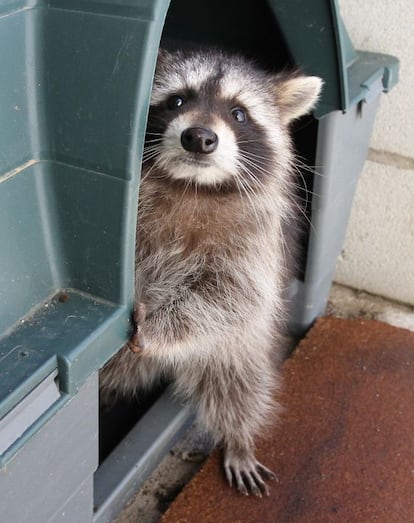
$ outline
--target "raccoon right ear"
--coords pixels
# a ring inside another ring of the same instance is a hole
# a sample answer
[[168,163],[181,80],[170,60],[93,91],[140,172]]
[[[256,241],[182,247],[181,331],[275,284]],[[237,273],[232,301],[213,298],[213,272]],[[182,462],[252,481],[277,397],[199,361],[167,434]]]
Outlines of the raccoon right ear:
[[283,79],[279,78],[276,84],[277,103],[280,111],[282,122],[287,125],[293,120],[298,118],[308,113],[316,104],[319,98],[323,83],[321,78],[314,76],[295,76]]

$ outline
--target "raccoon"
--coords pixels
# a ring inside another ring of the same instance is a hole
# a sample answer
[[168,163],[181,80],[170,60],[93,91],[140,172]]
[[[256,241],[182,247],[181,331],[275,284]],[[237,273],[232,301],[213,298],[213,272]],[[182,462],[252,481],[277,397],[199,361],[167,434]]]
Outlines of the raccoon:
[[266,72],[244,58],[213,50],[186,53],[160,51],[152,92],[144,151],[137,226],[136,261],[136,298],[135,331],[128,345],[110,360],[101,373],[102,393],[115,393],[121,396],[136,395],[164,376],[171,380],[178,395],[192,405],[197,412],[199,422],[223,449],[225,477],[243,494],[269,495],[268,481],[276,476],[255,458],[254,439],[277,410],[275,395],[280,383],[277,364],[281,350],[278,336],[284,309],[282,298],[286,265],[282,227],[292,214],[294,158],[288,128],[291,121],[310,111],[317,101],[322,83],[319,78]]

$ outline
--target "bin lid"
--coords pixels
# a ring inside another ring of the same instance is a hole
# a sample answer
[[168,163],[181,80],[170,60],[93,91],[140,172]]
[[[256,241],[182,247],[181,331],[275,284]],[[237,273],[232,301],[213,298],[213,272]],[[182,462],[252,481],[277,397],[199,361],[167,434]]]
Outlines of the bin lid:
[[398,81],[399,60],[395,57],[378,53],[356,51],[353,46],[341,17],[337,0],[315,0],[307,3],[300,0],[268,0],[269,4],[274,12],[281,32],[288,47],[293,62],[301,68],[305,73],[319,76],[324,79],[325,83],[321,99],[315,111],[315,117],[321,117],[333,110],[347,111],[350,107],[383,91],[388,92]]
[[[148,105],[160,37],[169,0],[50,0],[46,2],[13,2],[16,6],[2,9],[1,29],[8,44],[0,50],[0,63],[5,74],[0,95],[0,216],[0,234],[3,247],[0,254],[0,418],[4,426],[51,375],[60,406],[74,396],[92,373],[96,373],[127,340],[131,326],[130,319],[134,296],[135,225],[139,175]],[[52,408],[46,401],[44,412],[16,439],[7,449],[4,440],[0,453],[0,468],[19,451],[25,441],[46,423]]]

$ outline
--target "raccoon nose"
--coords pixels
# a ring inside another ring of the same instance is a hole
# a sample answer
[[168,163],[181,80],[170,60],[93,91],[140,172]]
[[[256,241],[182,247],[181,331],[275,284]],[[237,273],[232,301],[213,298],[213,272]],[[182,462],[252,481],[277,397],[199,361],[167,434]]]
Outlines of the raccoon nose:
[[218,142],[218,136],[211,130],[206,128],[198,127],[192,127],[184,130],[181,135],[181,143],[184,149],[190,152],[198,153],[202,153],[206,154],[211,153],[217,148]]

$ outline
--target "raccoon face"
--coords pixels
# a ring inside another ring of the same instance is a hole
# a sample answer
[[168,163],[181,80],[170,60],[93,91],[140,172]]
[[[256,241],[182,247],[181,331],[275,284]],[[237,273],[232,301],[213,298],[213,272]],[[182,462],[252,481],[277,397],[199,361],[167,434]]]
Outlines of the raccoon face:
[[219,52],[195,53],[186,56],[179,52],[170,54],[162,51],[159,57],[152,94],[144,153],[145,176],[152,174],[201,186],[220,188],[224,186],[246,190],[263,182],[268,177],[273,176],[275,162],[283,170],[283,165],[288,169],[290,145],[286,127],[291,119],[309,110],[317,98],[320,86],[320,81],[310,89],[311,93],[302,95],[302,101],[296,89],[289,88],[280,78],[257,69],[255,66],[239,57],[230,57]]
[[156,106],[151,107],[147,137],[155,139],[153,151],[158,153],[155,158],[156,166],[173,179],[189,181],[199,185],[217,185],[227,181],[235,174],[238,160],[238,149],[236,136],[229,119],[217,114],[223,111],[223,107],[217,107],[218,100],[204,87],[202,91],[185,88],[168,93],[166,99]]

